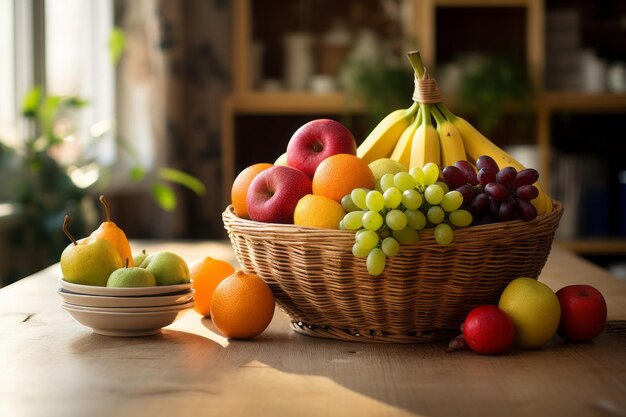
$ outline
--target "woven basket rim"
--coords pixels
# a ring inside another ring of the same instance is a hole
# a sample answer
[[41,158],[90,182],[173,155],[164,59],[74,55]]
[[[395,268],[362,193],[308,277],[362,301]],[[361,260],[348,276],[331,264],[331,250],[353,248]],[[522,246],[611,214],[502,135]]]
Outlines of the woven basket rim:
[[[249,219],[239,217],[234,212],[232,203],[224,209],[223,216],[224,220],[228,219],[230,223],[237,224],[241,227],[263,231],[279,233],[300,233],[306,235],[326,235],[330,238],[354,237],[355,231],[335,229],[327,229],[305,226],[300,226],[292,224],[268,223],[260,222]],[[525,229],[532,228],[534,225],[560,217],[564,209],[562,203],[557,200],[552,200],[553,206],[553,210],[549,213],[541,215],[530,221],[516,220],[480,225],[474,225],[465,227],[455,228],[454,233],[456,243],[462,241],[463,236],[480,232],[492,234],[501,230],[510,233],[512,229]],[[426,228],[419,231],[420,237],[426,237],[434,234],[434,228]],[[225,221],[225,228],[229,228]]]

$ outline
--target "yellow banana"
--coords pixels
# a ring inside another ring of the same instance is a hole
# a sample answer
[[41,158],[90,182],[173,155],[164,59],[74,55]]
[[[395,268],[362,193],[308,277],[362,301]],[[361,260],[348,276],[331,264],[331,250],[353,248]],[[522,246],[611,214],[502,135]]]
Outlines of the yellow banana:
[[419,107],[418,103],[414,102],[409,108],[396,110],[387,115],[372,131],[365,140],[361,143],[357,149],[357,156],[369,164],[375,160],[382,158],[388,158],[391,154],[399,139],[402,134],[411,124]]
[[[493,143],[468,122],[462,118],[457,116],[450,112],[444,104],[440,103],[438,108],[445,116],[457,129],[461,136],[467,156],[474,162],[482,155],[488,155],[493,158],[500,168],[507,166],[511,166],[519,171],[526,168],[522,164],[502,149]],[[538,182],[534,184],[537,188],[540,195],[531,202],[537,211],[538,215],[549,213],[552,209],[552,204],[551,199]]]
[[414,134],[411,146],[411,154],[409,168],[418,167],[422,167],[427,163],[432,162],[440,166],[440,149],[438,133],[432,124],[429,105],[421,105],[422,115],[422,121]]
[[399,162],[408,167],[410,165],[411,149],[413,137],[416,131],[421,123],[421,111],[418,110],[417,116],[412,124],[403,132],[394,149],[390,157],[392,159]]
[[454,164],[455,162],[466,159],[466,153],[462,138],[457,128],[441,114],[437,107],[432,107],[432,113],[437,123],[437,129],[439,137],[441,152],[441,162],[442,166],[449,166]]

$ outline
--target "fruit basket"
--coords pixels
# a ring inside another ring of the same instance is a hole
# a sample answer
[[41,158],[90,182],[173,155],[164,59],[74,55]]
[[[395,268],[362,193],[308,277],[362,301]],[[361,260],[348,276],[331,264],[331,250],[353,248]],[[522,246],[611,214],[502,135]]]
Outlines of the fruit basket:
[[473,307],[484,304],[496,304],[502,291],[512,279],[523,276],[537,278],[546,262],[563,209],[561,202],[553,201],[553,210],[530,221],[519,220],[467,227],[456,230],[453,244],[442,246],[435,241],[432,228],[421,231],[419,243],[401,247],[400,254],[388,260],[383,274],[374,277],[367,272],[364,259],[354,257],[351,250],[355,232],[304,227],[289,224],[262,223],[236,217],[230,205],[223,213],[223,221],[238,260],[244,270],[258,274],[269,284],[281,309],[290,317],[292,328],[298,333],[313,336],[363,342],[414,343],[449,340],[458,334],[460,324]]

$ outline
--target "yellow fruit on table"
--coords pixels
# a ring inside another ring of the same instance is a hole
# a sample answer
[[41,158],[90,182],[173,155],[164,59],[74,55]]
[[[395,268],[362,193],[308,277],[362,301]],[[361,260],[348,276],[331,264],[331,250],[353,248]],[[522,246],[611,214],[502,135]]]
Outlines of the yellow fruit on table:
[[294,213],[294,225],[331,229],[339,229],[339,223],[343,218],[346,213],[341,204],[327,197],[318,195],[308,194],[301,198],[297,204]]
[[498,306],[511,317],[516,327],[516,343],[518,347],[530,349],[540,347],[549,341],[556,333],[560,319],[560,305],[558,299],[552,289],[543,283],[531,278],[522,277],[512,280],[501,294]]

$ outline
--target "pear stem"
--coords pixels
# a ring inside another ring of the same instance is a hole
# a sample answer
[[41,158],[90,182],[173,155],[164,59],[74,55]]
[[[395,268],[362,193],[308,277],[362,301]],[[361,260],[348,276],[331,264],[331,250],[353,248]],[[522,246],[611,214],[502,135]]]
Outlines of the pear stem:
[[71,233],[70,232],[68,228],[68,225],[70,221],[70,217],[67,215],[65,215],[63,225],[63,231],[66,236],[71,240],[74,245],[78,245],[78,243]]
[[105,214],[107,223],[108,222],[110,222],[110,207],[104,195],[100,195],[99,199],[100,201],[103,205],[105,209]]
[[128,256],[125,260],[125,268],[128,269],[129,267],[129,260]]

